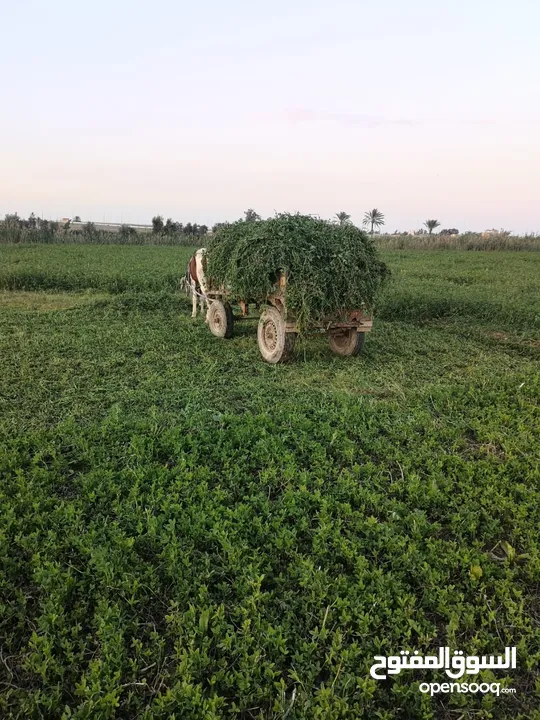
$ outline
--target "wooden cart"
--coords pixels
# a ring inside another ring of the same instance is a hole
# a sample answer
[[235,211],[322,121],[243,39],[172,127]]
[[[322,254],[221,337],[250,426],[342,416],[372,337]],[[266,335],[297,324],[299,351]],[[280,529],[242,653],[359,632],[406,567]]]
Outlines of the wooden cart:
[[[286,299],[287,276],[283,273],[276,284],[274,292],[263,299],[251,298],[247,301],[234,298],[225,290],[207,290],[207,299],[208,303],[207,322],[210,330],[216,337],[229,338],[233,336],[234,322],[253,318],[248,313],[249,304],[255,304],[261,308],[257,334],[259,349],[264,360],[272,364],[287,362],[292,356],[298,332],[296,321],[287,310]],[[360,354],[365,338],[365,333],[372,329],[372,318],[361,310],[351,310],[336,318],[326,318],[322,321],[310,326],[310,332],[328,333],[330,349],[336,354],[342,356],[352,356]],[[232,307],[235,303],[241,308],[241,315],[234,315]]]

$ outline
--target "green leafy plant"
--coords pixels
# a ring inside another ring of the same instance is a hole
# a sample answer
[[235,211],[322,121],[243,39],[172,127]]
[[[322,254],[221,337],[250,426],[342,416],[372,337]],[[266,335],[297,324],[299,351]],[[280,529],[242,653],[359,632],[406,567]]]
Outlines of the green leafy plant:
[[282,214],[268,220],[255,222],[240,221],[223,226],[213,235],[208,244],[208,275],[212,284],[229,288],[231,293],[239,297],[262,301],[273,291],[280,272],[287,275],[287,307],[296,317],[300,328],[327,316],[358,308],[372,309],[377,294],[389,273],[387,266],[380,260],[374,245],[366,234],[351,224],[339,225],[309,216]]
[[[203,323],[191,320],[189,301],[175,290],[194,247],[110,245],[4,245],[0,249],[0,710],[1,718],[124,718],[201,720],[306,720],[506,718],[536,718],[540,634],[538,608],[540,497],[538,470],[540,411],[540,298],[538,253],[386,251],[381,255],[392,270],[392,280],[381,290],[375,322],[361,359],[336,361],[323,337],[306,341],[294,366],[269,366],[259,361],[254,322],[247,320],[229,343],[216,341]],[[505,645],[517,646],[518,667],[489,679],[517,689],[515,695],[427,695],[418,691],[418,682],[445,681],[445,675],[407,672],[380,682],[369,677],[374,655],[412,650],[431,655],[442,644],[477,656],[502,654]]]

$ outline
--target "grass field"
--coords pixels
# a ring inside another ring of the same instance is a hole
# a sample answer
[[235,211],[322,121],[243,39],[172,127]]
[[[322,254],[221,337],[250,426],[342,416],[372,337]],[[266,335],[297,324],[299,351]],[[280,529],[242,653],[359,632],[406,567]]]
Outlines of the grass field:
[[[322,337],[299,342],[294,364],[272,367],[260,361],[255,337],[256,321],[242,324],[232,341],[216,340],[201,320],[191,320],[189,300],[175,291],[190,252],[187,248],[132,246],[5,246],[0,256],[0,716],[18,718],[336,719],[347,718],[540,718],[540,545],[540,253],[388,252],[383,255],[393,271],[361,358],[335,358]],[[424,655],[443,645],[475,655],[503,655],[505,646],[517,645],[518,669],[507,674],[483,670],[477,682],[498,682],[517,691],[508,695],[425,695],[418,691],[419,682],[444,679],[427,671],[408,672],[377,682],[368,674],[374,655],[417,649]]]

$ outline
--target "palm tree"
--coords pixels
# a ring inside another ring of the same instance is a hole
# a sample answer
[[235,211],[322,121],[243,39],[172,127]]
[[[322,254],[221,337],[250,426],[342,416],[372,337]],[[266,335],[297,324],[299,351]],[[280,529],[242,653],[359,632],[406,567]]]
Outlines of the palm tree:
[[385,224],[384,214],[375,208],[365,213],[363,221],[363,225],[370,225],[370,232],[372,236],[374,232],[374,227],[378,228]]
[[428,230],[430,235],[431,233],[432,235],[433,230],[440,226],[440,222],[436,219],[428,219],[425,223],[424,221],[424,225]]
[[350,219],[351,216],[347,213],[343,211],[336,213],[336,216],[338,220],[340,225],[344,225],[349,223]]

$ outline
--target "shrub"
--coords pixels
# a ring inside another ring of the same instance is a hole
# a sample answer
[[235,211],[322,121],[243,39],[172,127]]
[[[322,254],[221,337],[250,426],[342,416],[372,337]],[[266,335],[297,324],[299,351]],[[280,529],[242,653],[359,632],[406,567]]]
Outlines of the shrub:
[[119,235],[122,240],[126,241],[135,236],[137,233],[136,229],[130,225],[122,224],[119,230]]

